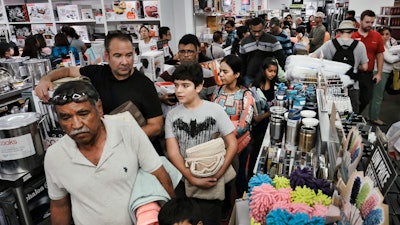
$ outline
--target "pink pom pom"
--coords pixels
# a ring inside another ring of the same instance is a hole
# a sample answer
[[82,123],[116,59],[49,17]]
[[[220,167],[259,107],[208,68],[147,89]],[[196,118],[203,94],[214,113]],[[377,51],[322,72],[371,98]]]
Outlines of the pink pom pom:
[[294,214],[299,213],[297,212],[304,213],[310,215],[313,211],[314,209],[311,207],[307,205],[309,204],[303,203],[291,203],[289,209],[290,213]]
[[325,218],[328,211],[328,207],[325,206],[321,204],[314,204],[314,209],[311,215],[312,216],[320,217]]
[[366,218],[366,217],[377,205],[378,201],[378,197],[374,194],[368,197],[368,198],[362,205],[360,210],[362,215],[362,218]]
[[285,201],[279,201],[275,202],[272,206],[272,209],[270,210],[281,209],[287,209],[289,208],[291,204]]
[[254,218],[255,221],[261,223],[265,224],[265,220],[266,216],[272,208],[272,206],[275,202],[275,198],[276,192],[275,188],[269,184],[261,184],[263,185],[254,187],[251,193],[250,214],[250,216]]
[[288,203],[290,203],[291,198],[291,194],[292,190],[291,188],[280,188],[282,189],[278,189],[275,196],[275,200],[278,202],[279,201],[284,201]]

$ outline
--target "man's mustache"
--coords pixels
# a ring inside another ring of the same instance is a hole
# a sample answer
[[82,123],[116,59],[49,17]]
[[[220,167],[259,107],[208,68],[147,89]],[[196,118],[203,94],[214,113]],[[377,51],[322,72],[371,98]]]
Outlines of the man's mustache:
[[83,128],[72,130],[69,134],[69,136],[73,136],[81,133],[85,133],[90,131],[89,128],[85,127],[81,127]]

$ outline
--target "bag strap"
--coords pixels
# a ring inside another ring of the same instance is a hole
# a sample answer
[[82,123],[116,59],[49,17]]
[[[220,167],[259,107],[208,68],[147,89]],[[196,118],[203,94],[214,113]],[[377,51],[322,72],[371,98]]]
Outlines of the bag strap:
[[358,40],[353,40],[353,41],[349,48],[352,52],[356,47],[358,43]]
[[342,50],[343,50],[342,46],[340,45],[336,38],[334,38],[333,40],[332,38],[332,43],[333,43],[337,51]]

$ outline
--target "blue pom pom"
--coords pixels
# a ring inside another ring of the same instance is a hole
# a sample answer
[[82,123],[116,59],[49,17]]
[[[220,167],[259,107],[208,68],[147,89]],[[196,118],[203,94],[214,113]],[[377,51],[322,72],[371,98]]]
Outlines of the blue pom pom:
[[366,216],[366,217],[363,223],[363,225],[376,225],[380,224],[383,220],[383,212],[381,208],[377,208],[373,210]]

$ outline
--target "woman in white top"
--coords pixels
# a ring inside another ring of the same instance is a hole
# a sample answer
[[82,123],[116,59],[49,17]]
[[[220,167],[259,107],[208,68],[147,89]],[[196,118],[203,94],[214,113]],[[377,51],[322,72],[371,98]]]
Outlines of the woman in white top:
[[157,44],[155,40],[151,38],[149,34],[150,32],[149,28],[143,25],[143,26],[140,27],[139,31],[141,39],[139,42],[139,50],[140,54],[153,50],[157,50]]
[[397,45],[397,42],[391,36],[391,30],[389,27],[379,28],[378,32],[382,35],[382,37],[385,44],[384,47],[385,48],[384,55],[384,64],[382,70],[382,79],[379,83],[374,85],[373,90],[373,95],[372,99],[370,103],[369,114],[371,122],[377,125],[381,126],[386,124],[385,122],[379,119],[379,116],[381,108],[381,104],[383,99],[383,95],[387,81],[390,75],[393,70],[393,64],[400,61],[399,55],[392,54],[389,50],[392,46]]

